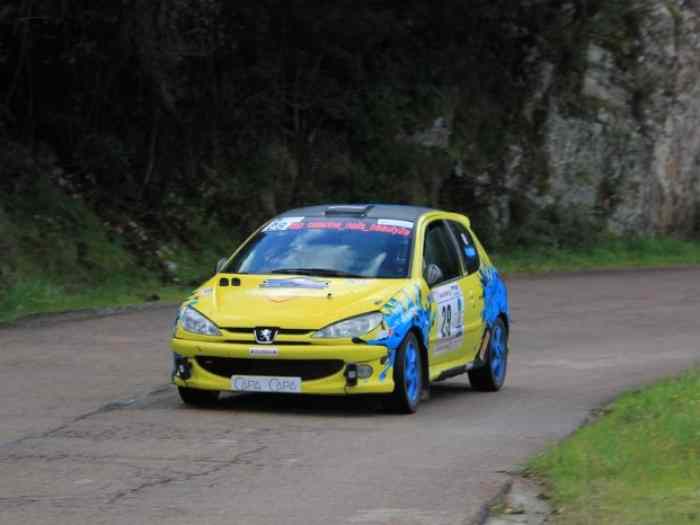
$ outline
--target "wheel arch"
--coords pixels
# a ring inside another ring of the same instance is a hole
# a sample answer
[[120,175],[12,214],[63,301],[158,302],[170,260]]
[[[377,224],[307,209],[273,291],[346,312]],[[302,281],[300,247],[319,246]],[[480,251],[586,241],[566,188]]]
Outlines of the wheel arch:
[[502,319],[503,322],[505,326],[507,334],[509,334],[510,330],[510,321],[509,317],[505,312],[501,312],[498,317],[498,318]]

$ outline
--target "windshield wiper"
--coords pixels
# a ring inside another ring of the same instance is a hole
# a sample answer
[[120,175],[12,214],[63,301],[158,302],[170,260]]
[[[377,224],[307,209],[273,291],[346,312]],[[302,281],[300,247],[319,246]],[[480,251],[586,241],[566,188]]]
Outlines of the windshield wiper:
[[266,272],[272,274],[283,274],[306,275],[311,276],[334,277],[361,278],[368,278],[365,276],[333,269],[315,268],[281,268]]

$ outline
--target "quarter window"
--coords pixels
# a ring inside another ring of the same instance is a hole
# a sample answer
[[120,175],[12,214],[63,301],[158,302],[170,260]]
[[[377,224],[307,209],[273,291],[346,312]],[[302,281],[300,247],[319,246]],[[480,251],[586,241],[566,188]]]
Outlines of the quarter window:
[[468,274],[472,274],[479,270],[480,264],[478,250],[474,242],[473,237],[465,226],[459,223],[452,221],[448,221],[449,226],[458,242],[460,250],[460,255],[465,265]]

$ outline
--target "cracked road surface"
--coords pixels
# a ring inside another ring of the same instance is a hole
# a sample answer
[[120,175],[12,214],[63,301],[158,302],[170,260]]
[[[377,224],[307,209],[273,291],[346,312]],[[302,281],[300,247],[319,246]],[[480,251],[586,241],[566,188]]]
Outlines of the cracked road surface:
[[175,309],[164,308],[97,319],[0,329],[0,524],[226,524],[431,524],[461,524],[477,518],[483,503],[498,492],[511,470],[549,442],[567,436],[594,408],[620,392],[698,364],[700,335],[700,269],[594,273],[509,281],[513,319],[509,376],[505,390],[494,394],[471,392],[464,376],[434,386],[431,400],[422,404],[416,416],[396,416],[378,411],[372,399],[231,395],[211,410],[182,407],[168,381],[170,354],[166,345]]

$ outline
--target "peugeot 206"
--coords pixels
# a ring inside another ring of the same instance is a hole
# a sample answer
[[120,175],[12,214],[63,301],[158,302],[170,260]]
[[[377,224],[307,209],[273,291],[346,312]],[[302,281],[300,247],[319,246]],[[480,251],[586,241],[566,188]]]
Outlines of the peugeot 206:
[[174,362],[172,377],[184,404],[202,405],[214,402],[222,391],[333,395],[380,394],[399,412],[413,413],[422,399],[428,399],[429,384],[466,372],[473,390],[498,391],[504,384],[508,360],[509,310],[506,286],[464,215],[420,207],[391,205],[339,205],[308,207],[292,210],[273,218],[251,235],[229,258],[220,260],[214,276],[195,290],[179,309],[171,344]]

